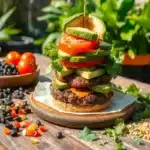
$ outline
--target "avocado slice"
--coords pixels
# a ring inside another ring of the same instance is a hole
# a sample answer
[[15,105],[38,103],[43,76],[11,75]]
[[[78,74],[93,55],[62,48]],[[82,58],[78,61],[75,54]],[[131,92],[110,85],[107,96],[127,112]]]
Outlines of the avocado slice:
[[94,32],[93,32],[86,28],[78,27],[67,27],[65,31],[67,31],[65,32],[74,36],[82,38],[88,40],[98,40],[98,35]]
[[81,14],[76,14],[68,18],[69,19],[65,22],[64,26],[65,27],[63,28],[65,32],[66,30],[66,28],[69,27],[83,27],[89,29],[90,31],[94,31],[93,32],[98,34],[98,38],[102,40],[103,40],[104,35],[106,31],[105,24],[104,25],[103,21],[96,17],[92,15],[88,15],[84,17],[83,13],[79,13]]
[[112,89],[112,88],[111,84],[106,84],[104,85],[98,85],[94,86],[90,89],[92,89],[92,91],[100,93],[109,93]]
[[72,74],[76,71],[73,69],[69,69],[65,67],[63,67],[61,71],[62,72],[57,72],[57,75],[60,77],[64,77]]
[[58,57],[62,59],[66,59],[72,56],[68,54],[59,49],[58,52]]
[[86,79],[90,79],[95,78],[99,76],[101,76],[105,74],[105,70],[100,68],[92,71],[91,70],[87,71],[89,70],[86,71],[81,69],[79,70],[80,69],[76,70],[76,72],[77,74],[82,77]]
[[110,54],[110,51],[104,51],[99,49],[93,52],[88,53],[84,53],[84,56],[74,56],[70,57],[69,61],[72,62],[82,62],[90,60],[97,59],[107,56]]
[[70,17],[64,22],[63,27],[64,31],[66,28],[67,27],[82,27],[83,23],[83,19],[84,17],[83,13],[78,13]]
[[55,85],[57,89],[65,89],[69,87],[69,84],[58,80],[59,79],[55,79],[54,82]]

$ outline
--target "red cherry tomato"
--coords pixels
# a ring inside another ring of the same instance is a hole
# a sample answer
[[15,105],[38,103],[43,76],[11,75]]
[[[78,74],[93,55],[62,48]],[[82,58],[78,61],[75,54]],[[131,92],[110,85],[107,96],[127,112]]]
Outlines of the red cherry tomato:
[[19,63],[21,55],[17,52],[15,51],[13,51],[9,53],[8,54],[5,59],[6,63],[11,64],[17,65]]
[[21,60],[29,61],[34,63],[35,65],[36,63],[36,59],[33,53],[29,52],[27,52],[22,55],[21,56]]
[[61,51],[62,49],[62,51],[67,53],[71,55],[76,55],[80,53],[90,52],[94,50],[97,46],[98,45],[98,41],[91,41],[87,40],[77,37],[72,36],[67,34],[64,34],[61,38],[59,42],[59,46],[58,46]]
[[42,125],[40,127],[39,125],[39,130],[43,132],[46,132],[47,129]]
[[17,66],[17,67],[19,74],[24,74],[31,73],[35,72],[36,68],[35,64],[32,62],[25,60],[27,61],[23,60],[20,60],[20,61]]
[[95,66],[96,64],[100,64],[104,63],[104,59],[99,59],[97,60],[92,60],[84,62],[70,62],[66,60],[62,60],[61,63],[62,65],[68,68],[89,68]]

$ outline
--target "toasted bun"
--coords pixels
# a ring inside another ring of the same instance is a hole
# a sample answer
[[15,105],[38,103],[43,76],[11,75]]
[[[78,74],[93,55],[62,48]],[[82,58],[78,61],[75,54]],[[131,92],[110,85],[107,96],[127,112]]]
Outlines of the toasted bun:
[[54,98],[53,102],[54,106],[59,107],[57,108],[61,109],[65,111],[74,112],[98,112],[107,108],[111,103],[111,99],[106,101],[104,104],[102,104],[98,105],[98,104],[93,105],[89,106],[91,105],[82,106],[78,105],[74,105],[63,102],[59,100],[55,100]]

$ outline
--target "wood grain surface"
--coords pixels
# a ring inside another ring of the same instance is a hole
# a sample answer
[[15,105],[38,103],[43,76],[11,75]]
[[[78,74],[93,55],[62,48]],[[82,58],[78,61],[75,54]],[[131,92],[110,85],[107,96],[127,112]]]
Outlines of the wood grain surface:
[[[9,136],[4,136],[3,131],[4,125],[0,124],[0,150],[8,150],[6,149],[13,150],[116,150],[116,146],[112,139],[106,136],[101,134],[104,130],[95,130],[95,131],[99,138],[104,140],[108,140],[108,143],[103,146],[100,145],[100,140],[95,141],[91,142],[83,141],[79,139],[78,138],[79,130],[77,129],[71,129],[55,125],[44,121],[39,118],[33,113],[33,114],[28,115],[29,120],[36,120],[38,119],[42,121],[48,129],[48,133],[47,131],[43,136],[39,138],[40,142],[39,144],[35,144],[35,145],[31,144],[30,138],[22,136],[15,138],[13,138]],[[135,83],[138,86],[144,91],[142,92],[150,92],[150,85],[139,82],[125,78],[121,77],[117,77],[117,78],[113,80],[113,82],[122,86],[127,86],[131,84],[131,83]],[[37,61],[41,68],[40,77],[40,81],[45,81],[50,80],[48,76],[42,76],[45,75],[45,70],[48,66],[50,61],[49,58],[40,55],[36,55]],[[127,150],[150,150],[150,142],[148,141],[145,142],[145,145],[141,146],[142,145],[134,145],[130,137],[122,137],[123,143],[126,146]],[[60,130],[65,136],[66,137],[61,140],[57,139],[56,135]]]

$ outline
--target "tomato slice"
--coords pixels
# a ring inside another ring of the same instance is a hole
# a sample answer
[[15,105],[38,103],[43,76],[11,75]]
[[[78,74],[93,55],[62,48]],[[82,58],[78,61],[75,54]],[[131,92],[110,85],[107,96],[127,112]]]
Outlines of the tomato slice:
[[90,52],[94,50],[98,45],[98,41],[91,41],[87,40],[77,37],[72,36],[65,33],[61,38],[59,42],[59,46],[58,44],[59,49],[60,49],[65,52],[69,54],[74,56],[75,55],[79,54],[80,53]]
[[69,68],[89,68],[95,66],[96,64],[100,64],[104,63],[104,59],[98,59],[96,60],[92,60],[84,62],[70,62],[66,60],[61,60],[61,64],[66,67]]

